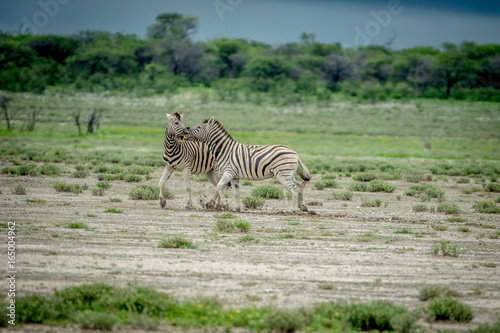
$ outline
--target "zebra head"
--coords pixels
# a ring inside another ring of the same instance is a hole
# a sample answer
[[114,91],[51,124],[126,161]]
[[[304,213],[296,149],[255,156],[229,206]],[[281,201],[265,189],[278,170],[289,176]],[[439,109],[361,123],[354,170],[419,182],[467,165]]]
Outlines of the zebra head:
[[167,113],[167,117],[169,121],[166,126],[165,134],[166,135],[164,136],[177,138],[182,144],[182,142],[189,134],[189,132],[182,121],[183,117],[183,114],[182,114],[177,113],[177,112],[172,115]]
[[213,116],[209,119],[205,119],[203,123],[190,127],[187,128],[190,133],[189,137],[191,140],[198,141],[207,142],[210,138],[210,134],[212,127],[216,122],[216,121]]

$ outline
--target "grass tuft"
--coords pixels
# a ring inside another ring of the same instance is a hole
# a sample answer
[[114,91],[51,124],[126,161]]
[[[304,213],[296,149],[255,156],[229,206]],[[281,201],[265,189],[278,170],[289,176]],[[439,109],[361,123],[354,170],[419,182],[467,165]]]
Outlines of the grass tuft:
[[343,200],[347,201],[352,200],[353,196],[353,192],[352,192],[348,190],[343,190],[339,191],[334,191],[333,194],[333,198],[339,200]]
[[425,301],[433,299],[441,296],[454,297],[459,297],[460,295],[458,292],[447,287],[440,286],[436,285],[424,285],[419,291],[418,299],[422,301]]
[[442,203],[438,205],[436,209],[437,212],[443,212],[446,214],[454,215],[458,215],[462,212],[461,211],[458,206],[454,203]]
[[480,213],[496,214],[500,214],[500,207],[499,207],[492,201],[477,201],[473,204],[473,208],[477,210]]
[[247,208],[259,209],[259,208],[263,207],[264,203],[265,203],[265,199],[259,197],[251,196],[247,196],[249,197],[244,197],[242,200],[243,205]]
[[472,320],[474,316],[472,309],[467,305],[462,303],[457,300],[450,297],[444,296],[440,296],[430,301],[427,307],[427,321],[432,322],[439,320],[448,320],[458,322],[468,322]]
[[284,197],[283,192],[283,188],[280,186],[278,186],[270,184],[266,184],[266,185],[259,186],[255,188],[251,191],[251,195],[255,197],[267,199],[283,199]]
[[173,248],[192,249],[196,249],[196,246],[189,240],[181,236],[173,236],[162,240],[159,245],[160,248]]
[[[159,197],[160,192],[160,188],[158,186],[152,185],[139,185],[133,189],[132,190],[129,194],[129,197],[134,200],[157,200]],[[166,196],[169,199],[168,197]]]
[[17,195],[26,195],[27,193],[27,186],[21,183],[16,183],[11,189],[11,193]]

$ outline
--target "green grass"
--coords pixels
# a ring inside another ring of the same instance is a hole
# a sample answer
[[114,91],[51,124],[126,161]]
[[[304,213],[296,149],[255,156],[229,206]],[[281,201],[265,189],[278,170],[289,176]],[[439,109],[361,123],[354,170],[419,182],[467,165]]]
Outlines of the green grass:
[[248,197],[244,197],[242,200],[243,205],[247,208],[251,208],[256,209],[263,207],[264,203],[265,203],[265,199],[259,197],[251,196],[246,196]]
[[92,195],[97,196],[104,196],[105,192],[105,189],[103,188],[98,187],[91,190]]
[[228,233],[233,232],[235,228],[235,226],[233,222],[231,220],[227,219],[218,219],[214,227],[217,232]]
[[247,221],[240,219],[239,219],[234,222],[234,227],[238,229],[242,232],[248,232],[250,229],[251,228],[251,224]]
[[500,207],[498,206],[492,201],[484,200],[486,201],[477,201],[473,204],[473,208],[477,210],[480,213],[496,214],[500,214]]
[[377,179],[377,175],[373,172],[360,172],[362,173],[357,173],[352,176],[353,180],[357,181],[366,182],[368,182]]
[[329,179],[331,178],[323,179],[322,177],[322,180],[314,183],[314,187],[318,190],[322,190],[325,188],[338,188],[339,186],[339,184],[333,179]]
[[161,248],[173,248],[190,249],[194,249],[198,248],[193,244],[193,242],[181,236],[171,236],[173,237],[166,238],[162,240],[159,244],[160,249]]
[[433,255],[437,255],[441,254],[444,256],[458,257],[459,253],[458,249],[456,245],[453,245],[445,241],[440,241],[440,244],[438,245],[433,246],[431,252]]
[[[338,302],[318,303],[306,308],[291,309],[268,307],[244,307],[232,308],[213,298],[202,298],[179,301],[166,294],[147,287],[140,287],[132,285],[125,287],[117,287],[102,283],[93,283],[59,289],[52,294],[29,294],[16,297],[16,323],[50,324],[63,327],[77,324],[84,329],[110,330],[118,327],[141,328],[171,325],[186,330],[190,328],[206,331],[215,331],[224,328],[228,331],[232,328],[253,331],[265,331],[292,332],[296,330],[345,332],[346,331],[388,331],[409,332],[417,319],[404,308],[388,302],[376,301],[370,303]],[[165,242],[166,247],[173,245],[178,248],[185,240]],[[0,326],[8,326],[7,317],[0,317]],[[7,306],[4,301],[0,306]]]
[[123,213],[123,210],[118,209],[114,208],[111,208],[107,209],[103,212],[108,213],[114,213],[119,214]]
[[489,183],[485,185],[484,190],[487,192],[495,192],[499,193],[500,191],[500,184],[496,183]]
[[111,188],[112,185],[107,181],[99,181],[96,185],[97,187],[101,189],[106,190],[110,188]]
[[61,169],[56,165],[49,163],[44,163],[40,168],[39,170],[41,174],[46,175],[60,175],[61,173]]
[[353,192],[352,192],[349,190],[342,190],[338,191],[334,191],[332,194],[334,199],[347,201],[352,200],[353,196]]
[[435,198],[439,200],[444,200],[444,191],[437,186],[432,184],[414,184],[416,185],[411,185],[409,189],[405,191],[405,194],[409,196],[414,196],[418,194],[422,201],[428,201],[432,198]]
[[237,217],[238,216],[233,213],[229,212],[224,212],[222,213],[213,215],[218,219],[236,219]]
[[[158,186],[154,185],[138,185],[129,193],[129,197],[134,200],[157,200],[159,197],[160,192],[160,188]],[[174,198],[172,194],[170,198],[166,195],[164,196],[168,199]]]
[[361,207],[380,207],[382,203],[382,200],[378,198],[376,198],[372,200],[366,199],[368,198],[363,198],[362,200]]
[[441,203],[436,207],[436,211],[439,212],[443,212],[446,214],[454,215],[458,215],[462,212],[458,205],[454,203]]
[[432,322],[439,320],[448,320],[458,322],[468,322],[472,320],[474,316],[472,309],[468,305],[464,304],[453,298],[445,296],[440,296],[428,302],[427,311],[427,321]]
[[266,199],[284,199],[283,188],[280,186],[269,184],[265,185],[258,186],[251,190],[251,195],[255,197]]
[[28,191],[27,192],[27,187],[25,184],[19,183],[17,183],[11,187],[11,193],[17,195],[26,195]]
[[86,224],[81,222],[72,222],[67,225],[68,228],[73,229],[86,229],[88,228]]
[[77,184],[70,184],[63,181],[58,181],[53,184],[53,188],[58,192],[70,192],[74,194],[78,194],[83,192],[83,187]]
[[353,191],[372,192],[385,192],[389,193],[393,192],[396,188],[394,184],[387,182],[379,180],[372,180],[374,181],[366,182],[354,182],[349,185],[349,190]]
[[412,207],[412,208],[414,212],[425,212],[429,211],[429,207],[428,209],[427,205],[423,204],[417,204]]

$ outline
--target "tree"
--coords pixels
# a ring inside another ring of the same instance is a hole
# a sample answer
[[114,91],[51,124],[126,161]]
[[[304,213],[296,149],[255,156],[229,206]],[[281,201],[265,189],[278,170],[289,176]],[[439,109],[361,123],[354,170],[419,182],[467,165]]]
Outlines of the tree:
[[438,55],[438,60],[436,66],[435,75],[442,78],[446,87],[446,91],[445,98],[449,98],[451,93],[451,89],[459,82],[467,79],[475,81],[477,70],[475,64],[461,51],[451,49],[451,51],[443,52]]
[[157,23],[152,25],[147,28],[147,37],[155,39],[162,39],[169,36],[173,36],[177,39],[184,39],[189,37],[192,33],[196,32],[198,26],[197,17],[193,16],[184,16],[180,14],[176,13],[161,13],[156,18]]
[[336,88],[337,83],[345,80],[349,78],[353,75],[353,71],[352,64],[351,60],[342,55],[338,54],[331,54],[324,58],[322,66],[323,75],[326,81],[329,88],[334,91]]

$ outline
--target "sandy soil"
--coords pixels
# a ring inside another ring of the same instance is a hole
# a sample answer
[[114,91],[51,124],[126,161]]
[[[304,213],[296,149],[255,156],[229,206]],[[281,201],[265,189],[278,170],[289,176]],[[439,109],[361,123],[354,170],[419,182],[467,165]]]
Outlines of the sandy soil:
[[[167,209],[162,209],[157,201],[138,201],[129,199],[128,194],[137,184],[115,181],[104,197],[92,195],[90,190],[98,182],[94,174],[84,179],[71,178],[69,174],[58,177],[10,177],[0,174],[0,198],[1,222],[15,221],[17,237],[17,288],[20,294],[31,292],[50,292],[56,288],[99,281],[125,286],[129,284],[148,285],[182,299],[203,296],[217,297],[231,306],[270,305],[282,307],[300,307],[323,301],[346,300],[386,300],[411,308],[423,307],[425,303],[418,300],[418,291],[425,284],[446,285],[462,294],[460,300],[473,308],[476,317],[468,324],[435,323],[431,325],[423,323],[430,331],[447,329],[465,330],[500,317],[500,239],[489,238],[500,230],[500,216],[475,213],[472,207],[474,200],[494,199],[498,194],[462,194],[459,190],[474,184],[456,184],[451,178],[449,182],[433,182],[445,190],[447,202],[456,202],[464,212],[461,216],[468,221],[459,223],[446,221],[449,216],[441,213],[415,213],[411,208],[421,200],[402,194],[412,184],[404,182],[392,182],[398,187],[394,193],[356,193],[352,201],[333,200],[330,189],[314,190],[312,184],[320,178],[316,175],[306,190],[305,201],[315,213],[288,215],[281,212],[291,204],[286,200],[267,200],[263,209],[236,213],[238,217],[251,223],[252,227],[248,234],[256,239],[249,242],[240,242],[243,232],[221,233],[214,230],[217,212],[204,210],[198,203],[201,195],[211,196],[214,190],[208,182],[192,181],[196,208],[189,211],[184,209],[187,199],[180,176],[176,174],[166,184],[176,195],[175,199],[167,201]],[[157,246],[162,239],[174,235],[181,235],[193,241],[198,249],[164,249]],[[89,189],[78,195],[56,192],[51,185],[58,180],[89,185]],[[442,240],[458,246],[459,257],[432,256],[431,249]],[[362,197],[379,198],[388,203],[387,207],[371,208],[360,207]],[[28,188],[28,195],[13,195],[10,188],[17,182],[25,183]],[[84,222],[87,229],[70,229],[67,225],[73,222]],[[242,197],[248,195],[252,188],[264,183],[254,182],[253,186],[242,186]],[[341,187],[346,189],[352,178],[339,178]],[[159,168],[148,183],[154,184],[162,174]],[[108,208],[122,209],[124,213],[104,213]],[[7,283],[1,283],[0,290],[2,297],[6,295]],[[44,199],[46,204],[28,202],[27,199]],[[448,230],[436,231],[432,226],[446,226]],[[120,198],[122,202],[110,202],[109,198]],[[468,227],[470,232],[459,232],[462,227]]]

